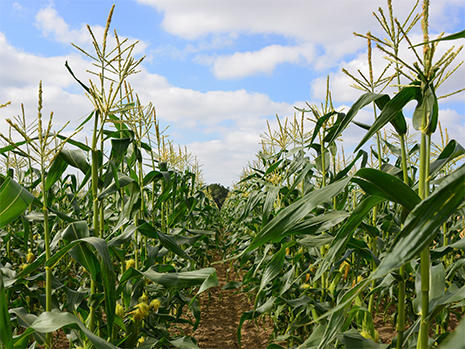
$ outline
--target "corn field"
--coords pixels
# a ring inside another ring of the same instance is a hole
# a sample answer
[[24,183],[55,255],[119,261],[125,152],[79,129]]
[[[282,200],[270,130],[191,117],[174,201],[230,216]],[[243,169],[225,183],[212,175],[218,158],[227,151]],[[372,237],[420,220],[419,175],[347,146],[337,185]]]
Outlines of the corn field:
[[[293,117],[279,118],[263,132],[260,151],[244,170],[241,180],[235,184],[221,208],[202,179],[199,163],[187,149],[175,146],[160,126],[153,104],[143,104],[129,82],[143,61],[132,54],[136,45],[110,31],[112,8],[102,38],[97,38],[89,27],[93,51],[75,48],[93,62],[89,71],[77,71],[66,61],[63,74],[70,74],[89,100],[89,113],[78,128],[69,132],[67,125],[55,130],[53,115],[43,115],[43,85],[39,82],[37,114],[29,124],[23,109],[8,121],[9,134],[1,134],[0,215],[0,348],[55,348],[65,335],[68,348],[199,348],[194,335],[178,328],[197,329],[204,313],[199,301],[218,285],[217,264],[226,262],[239,276],[225,286],[248,294],[252,307],[241,315],[235,334],[239,348],[245,323],[271,326],[267,349],[292,348],[465,348],[465,173],[463,139],[450,139],[441,124],[438,99],[442,98],[441,85],[453,74],[460,74],[460,63],[455,61],[465,37],[465,31],[433,39],[428,34],[429,1],[415,4],[407,19],[395,18],[390,0],[386,10],[380,9],[373,13],[387,37],[381,39],[369,33],[357,35],[367,43],[367,72],[345,71],[361,94],[347,110],[334,109],[329,78],[324,102],[297,106]],[[356,123],[362,137],[351,155],[341,146],[345,129]],[[386,56],[386,67],[374,67],[372,56],[375,49]],[[361,109],[372,112],[371,125],[353,120]],[[424,42],[412,42],[408,34],[416,25],[422,28]],[[399,54],[406,46],[417,60],[411,63]],[[436,55],[438,45],[450,45],[445,54]],[[415,106],[412,114],[405,109],[411,101]],[[380,333],[387,325],[391,329],[386,337]],[[441,142],[433,143],[433,134],[440,135]]]

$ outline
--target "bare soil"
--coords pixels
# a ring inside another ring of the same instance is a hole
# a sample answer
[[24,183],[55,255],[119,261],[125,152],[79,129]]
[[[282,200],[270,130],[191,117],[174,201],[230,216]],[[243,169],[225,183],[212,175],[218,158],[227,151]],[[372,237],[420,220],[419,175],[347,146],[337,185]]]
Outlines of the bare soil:
[[394,325],[390,319],[386,319],[382,314],[380,315],[375,315],[374,320],[373,318],[374,324],[374,326],[378,333],[380,342],[385,343],[391,343],[393,339],[397,336],[397,333]]
[[[237,337],[237,330],[242,313],[253,309],[253,300],[250,299],[248,294],[244,293],[239,290],[225,290],[221,288],[229,281],[239,281],[240,277],[231,266],[228,271],[228,265],[224,263],[215,265],[217,272],[219,282],[219,286],[211,289],[200,295],[201,320],[199,326],[194,332],[185,325],[183,331],[197,340],[197,345],[203,349],[234,349],[239,348]],[[242,332],[241,347],[255,349],[265,348],[269,342],[270,337],[272,333],[272,324],[268,320],[261,318],[257,322],[251,321],[246,321],[242,328]]]

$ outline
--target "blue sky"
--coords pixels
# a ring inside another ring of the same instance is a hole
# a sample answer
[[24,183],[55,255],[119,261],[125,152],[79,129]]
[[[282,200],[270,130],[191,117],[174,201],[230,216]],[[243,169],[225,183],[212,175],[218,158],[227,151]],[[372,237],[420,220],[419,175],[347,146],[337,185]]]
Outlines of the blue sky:
[[[90,111],[92,105],[82,96],[63,66],[66,59],[83,75],[88,62],[69,43],[73,42],[86,48],[90,43],[84,24],[88,24],[97,32],[103,28],[111,5],[116,2],[112,25],[121,36],[140,41],[137,55],[146,55],[141,72],[132,83],[144,103],[153,102],[157,110],[157,115],[174,142],[188,147],[202,163],[205,180],[229,185],[238,178],[243,167],[254,158],[260,136],[266,129],[266,120],[274,120],[274,114],[284,117],[293,115],[295,106],[303,106],[305,101],[317,104],[322,102],[326,76],[330,75],[334,101],[337,108],[347,108],[361,93],[349,87],[350,82],[341,72],[341,68],[366,70],[366,45],[363,39],[353,37],[353,31],[380,33],[379,27],[371,13],[380,6],[386,9],[386,1],[362,0],[329,0],[325,1],[301,0],[274,1],[264,0],[140,0],[100,1],[82,0],[28,1],[0,0],[0,102],[12,101],[12,105],[0,112],[1,119],[19,114],[19,103],[24,103],[29,117],[33,118],[39,79],[44,81],[45,106],[56,113],[57,123],[77,120]],[[465,3],[461,0],[431,0],[431,35],[465,29]],[[463,144],[465,140],[465,92],[440,103],[442,119],[450,134]],[[464,87],[465,75],[463,67],[443,88],[442,94]],[[413,1],[393,0],[394,11],[401,19],[405,18]],[[344,134],[344,145],[348,150],[363,135],[354,127]],[[372,118],[367,111],[359,116],[360,120]],[[411,33],[413,38],[420,37],[418,28]],[[384,60],[380,54],[376,61],[382,67]],[[0,131],[5,132],[5,124],[0,120]],[[460,52],[459,61],[465,58]]]

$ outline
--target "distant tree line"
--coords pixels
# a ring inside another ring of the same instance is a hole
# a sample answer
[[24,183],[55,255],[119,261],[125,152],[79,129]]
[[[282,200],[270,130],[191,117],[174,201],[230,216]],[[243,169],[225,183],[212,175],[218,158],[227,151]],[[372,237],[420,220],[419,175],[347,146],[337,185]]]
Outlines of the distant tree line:
[[208,189],[213,199],[217,205],[220,210],[229,192],[229,189],[220,184],[214,183],[216,184],[212,184],[208,185]]

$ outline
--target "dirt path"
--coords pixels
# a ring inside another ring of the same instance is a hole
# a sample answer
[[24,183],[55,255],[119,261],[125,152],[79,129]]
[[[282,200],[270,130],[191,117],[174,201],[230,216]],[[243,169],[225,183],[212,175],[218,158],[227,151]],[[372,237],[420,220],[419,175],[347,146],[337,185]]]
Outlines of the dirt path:
[[[240,318],[243,312],[248,311],[253,309],[253,305],[246,294],[235,290],[223,290],[222,287],[229,281],[239,281],[237,274],[233,274],[232,270],[229,271],[229,280],[226,280],[228,272],[228,266],[224,264],[215,265],[217,271],[219,286],[206,292],[200,296],[201,318],[199,326],[195,332],[189,334],[197,340],[199,348],[206,349],[214,348],[223,349],[234,349],[239,348],[237,340],[237,330]],[[263,319],[259,319],[257,324],[252,321],[246,321],[242,328],[242,336],[241,347],[247,349],[256,349],[265,348],[269,341],[272,330],[271,324],[264,324]]]

